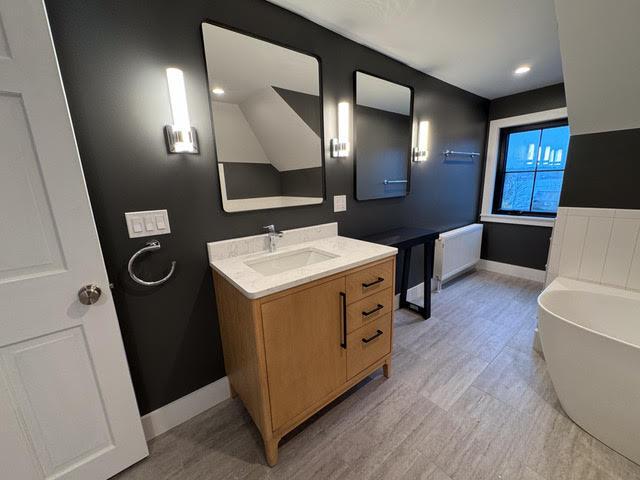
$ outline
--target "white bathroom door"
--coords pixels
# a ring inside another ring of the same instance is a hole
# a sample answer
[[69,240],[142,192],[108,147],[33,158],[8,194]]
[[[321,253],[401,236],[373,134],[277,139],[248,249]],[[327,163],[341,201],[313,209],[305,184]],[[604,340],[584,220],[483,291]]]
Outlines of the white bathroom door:
[[[66,479],[98,480],[110,477],[148,454],[126,360],[122,340],[94,223],[44,7],[42,0],[0,0],[0,477],[13,480],[34,479]],[[95,304],[86,306],[79,301],[78,289],[89,284],[97,285],[103,292]]]

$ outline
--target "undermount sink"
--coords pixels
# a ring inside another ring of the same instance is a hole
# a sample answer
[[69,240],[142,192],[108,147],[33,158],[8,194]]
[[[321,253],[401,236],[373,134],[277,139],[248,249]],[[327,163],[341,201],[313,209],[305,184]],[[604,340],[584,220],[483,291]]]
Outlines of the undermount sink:
[[268,276],[281,273],[298,268],[311,265],[332,259],[338,256],[312,247],[279,254],[274,254],[245,262],[245,264],[262,275]]

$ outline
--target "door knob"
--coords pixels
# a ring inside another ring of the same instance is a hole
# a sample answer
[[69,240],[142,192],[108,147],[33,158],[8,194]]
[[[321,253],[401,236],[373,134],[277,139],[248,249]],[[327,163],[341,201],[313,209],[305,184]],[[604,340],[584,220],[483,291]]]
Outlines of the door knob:
[[96,303],[99,299],[102,293],[100,288],[97,285],[91,284],[82,287],[79,291],[78,294],[79,301],[84,305],[91,305]]

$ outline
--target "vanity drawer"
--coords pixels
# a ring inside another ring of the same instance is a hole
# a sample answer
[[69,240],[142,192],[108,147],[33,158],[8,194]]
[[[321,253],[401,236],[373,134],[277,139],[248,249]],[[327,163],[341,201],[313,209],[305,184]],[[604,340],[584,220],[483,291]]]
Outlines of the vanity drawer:
[[347,329],[350,333],[366,324],[379,318],[392,311],[393,307],[393,294],[390,287],[385,290],[375,293],[347,306]]
[[393,268],[394,263],[392,259],[388,261],[380,264],[378,264],[351,274],[346,277],[347,302],[350,304],[370,295],[381,291],[393,285],[393,277],[394,273]]
[[391,349],[391,326],[392,316],[390,313],[348,334],[347,347],[347,377],[350,378],[357,374],[381,358],[390,353]]

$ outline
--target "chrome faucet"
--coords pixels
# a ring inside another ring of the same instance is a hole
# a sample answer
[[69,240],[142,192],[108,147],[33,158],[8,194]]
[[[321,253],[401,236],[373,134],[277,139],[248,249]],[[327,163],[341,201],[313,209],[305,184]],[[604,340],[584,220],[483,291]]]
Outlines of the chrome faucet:
[[276,238],[282,237],[284,232],[276,231],[275,227],[272,223],[271,225],[265,226],[263,228],[267,233],[269,237],[269,251],[272,253],[276,251],[277,246],[276,242]]

